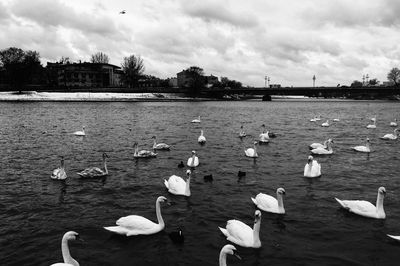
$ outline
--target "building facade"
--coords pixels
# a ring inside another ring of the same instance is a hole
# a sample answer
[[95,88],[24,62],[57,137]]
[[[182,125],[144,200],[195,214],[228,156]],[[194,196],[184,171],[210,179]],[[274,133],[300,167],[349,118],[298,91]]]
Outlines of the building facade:
[[99,63],[90,63],[86,62],[82,63],[71,63],[67,64],[57,63],[52,63],[48,62],[46,67],[47,71],[47,78],[49,85],[55,86],[74,87],[118,87],[122,86],[122,72],[120,67],[111,64]]

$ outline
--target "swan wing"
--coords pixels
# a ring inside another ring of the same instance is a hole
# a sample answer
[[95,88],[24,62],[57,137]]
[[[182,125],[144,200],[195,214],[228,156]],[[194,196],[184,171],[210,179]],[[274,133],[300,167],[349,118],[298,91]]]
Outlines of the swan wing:
[[72,264],[64,263],[56,263],[54,264],[49,265],[51,266],[74,266]]
[[313,160],[311,169],[311,173],[312,177],[316,177],[321,175],[321,166],[317,161]]
[[186,187],[186,183],[181,177],[174,175],[172,175],[168,180],[168,188],[171,193],[176,194],[185,193]]
[[197,156],[194,158],[194,161],[192,157],[191,157],[188,159],[187,164],[189,167],[197,167],[199,164],[199,160]]
[[226,228],[228,236],[227,239],[228,240],[243,246],[252,246],[253,242],[253,232],[252,228],[240,221],[236,220],[228,220],[227,223]]
[[257,204],[258,205],[256,206],[265,211],[277,211],[278,209],[278,201],[273,197],[269,195],[263,193],[259,193],[256,197]]
[[371,203],[367,201],[361,200],[340,200],[336,199],[342,207],[356,214],[364,216],[370,216],[376,214],[376,207]]
[[77,174],[83,177],[92,177],[105,175],[105,173],[104,171],[97,167],[90,167],[85,169]]
[[119,226],[127,228],[131,230],[143,231],[152,229],[156,224],[150,220],[142,216],[134,215],[130,215],[128,216],[122,217],[115,222]]
[[310,148],[314,149],[319,148],[324,148],[325,146],[323,144],[319,143],[312,143],[310,146]]

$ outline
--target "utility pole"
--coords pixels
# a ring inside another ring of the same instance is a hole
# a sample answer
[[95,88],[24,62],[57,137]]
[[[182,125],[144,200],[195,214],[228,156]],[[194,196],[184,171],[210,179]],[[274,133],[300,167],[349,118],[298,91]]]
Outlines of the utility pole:
[[364,87],[365,83],[365,75],[363,75],[362,80],[363,80],[362,84]]
[[313,78],[313,88],[315,88],[315,82],[316,78],[314,74],[312,80]]
[[369,83],[369,76],[370,75],[366,74],[366,85],[370,84]]
[[268,76],[265,76],[264,80],[265,78],[265,88],[267,88],[267,86]]

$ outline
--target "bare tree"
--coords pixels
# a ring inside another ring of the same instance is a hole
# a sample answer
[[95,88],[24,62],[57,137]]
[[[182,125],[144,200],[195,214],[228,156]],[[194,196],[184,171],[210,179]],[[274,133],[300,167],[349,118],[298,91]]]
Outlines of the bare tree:
[[91,57],[91,63],[102,63],[107,64],[109,63],[109,59],[108,55],[105,55],[107,54],[100,52],[98,52],[94,54]]
[[400,70],[398,68],[395,68],[391,69],[387,76],[387,79],[390,81],[395,82],[393,83],[397,86],[399,84],[400,80]]
[[133,87],[137,85],[139,78],[143,75],[145,67],[144,66],[143,59],[139,56],[132,55],[128,57],[124,57],[123,61],[121,64],[122,70],[124,74],[123,77],[125,84],[129,87]]

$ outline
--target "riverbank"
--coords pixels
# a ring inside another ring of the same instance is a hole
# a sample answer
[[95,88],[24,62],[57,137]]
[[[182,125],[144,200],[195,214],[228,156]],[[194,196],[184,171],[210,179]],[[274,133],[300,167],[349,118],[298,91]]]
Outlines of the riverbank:
[[142,101],[195,101],[214,100],[207,98],[198,98],[188,97],[183,94],[174,94],[152,93],[102,93],[80,92],[63,93],[59,92],[43,92],[29,91],[25,91],[20,93],[16,92],[0,92],[0,101],[16,101],[20,102],[39,101],[64,101],[68,102],[73,101],[91,101],[95,102],[102,101],[108,102],[113,101],[125,101],[129,102]]

